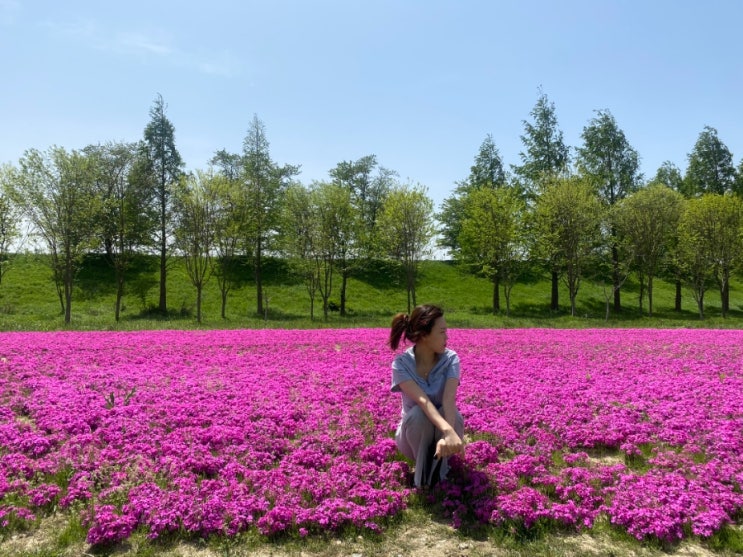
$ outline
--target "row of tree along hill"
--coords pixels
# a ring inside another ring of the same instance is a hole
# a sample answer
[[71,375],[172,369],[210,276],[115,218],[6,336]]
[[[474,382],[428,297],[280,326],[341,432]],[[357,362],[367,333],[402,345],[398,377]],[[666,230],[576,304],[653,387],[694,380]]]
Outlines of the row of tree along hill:
[[75,276],[88,252],[105,253],[113,267],[117,290],[115,317],[119,319],[121,301],[132,261],[139,253],[159,253],[159,311],[167,313],[166,274],[170,255],[181,255],[196,293],[196,319],[201,320],[201,292],[207,280],[218,280],[224,317],[229,292],[235,285],[236,261],[251,260],[256,290],[256,312],[263,315],[262,260],[267,254],[284,256],[306,286],[313,318],[317,300],[327,318],[331,296],[339,296],[341,314],[345,314],[347,280],[371,258],[386,257],[399,264],[405,278],[409,309],[416,304],[416,284],[419,262],[430,255],[434,239],[458,261],[493,281],[493,312],[501,311],[501,294],[509,312],[511,290],[524,266],[543,265],[552,276],[551,306],[557,310],[560,279],[566,284],[573,314],[581,280],[588,278],[605,285],[606,312],[621,310],[621,287],[632,272],[641,286],[640,305],[647,296],[647,311],[652,314],[653,279],[660,276],[676,282],[678,308],[684,284],[691,290],[703,317],[705,291],[719,287],[723,316],[729,311],[729,277],[743,261],[742,219],[743,161],[736,171],[732,155],[712,127],[705,127],[689,155],[685,173],[667,161],[648,182],[639,172],[639,157],[608,110],[598,111],[582,131],[582,145],[573,150],[564,143],[553,104],[541,93],[528,121],[524,121],[522,162],[507,171],[490,134],[484,139],[467,178],[457,184],[437,213],[424,185],[400,182],[395,172],[379,165],[374,155],[338,163],[325,181],[301,184],[298,166],[277,164],[271,157],[265,127],[256,115],[250,123],[240,154],[217,150],[208,170],[185,173],[162,97],[156,97],[141,142],[96,144],[77,151],[54,147],[43,152],[30,148],[16,165],[4,165],[0,174],[0,286],[26,222],[45,246],[65,321],[69,322]]

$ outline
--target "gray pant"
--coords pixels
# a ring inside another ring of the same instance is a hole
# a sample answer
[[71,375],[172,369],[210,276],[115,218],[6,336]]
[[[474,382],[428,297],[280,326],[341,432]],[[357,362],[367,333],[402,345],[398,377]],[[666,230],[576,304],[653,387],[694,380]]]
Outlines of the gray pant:
[[[416,406],[409,411],[399,425],[395,437],[398,450],[405,456],[416,462],[414,480],[416,488],[429,482],[429,475],[434,467],[433,452],[436,442],[441,438],[441,434],[431,422],[420,407]],[[457,411],[454,429],[461,439],[464,434],[463,416]],[[448,458],[444,458],[441,464],[439,479],[443,479],[449,470]]]

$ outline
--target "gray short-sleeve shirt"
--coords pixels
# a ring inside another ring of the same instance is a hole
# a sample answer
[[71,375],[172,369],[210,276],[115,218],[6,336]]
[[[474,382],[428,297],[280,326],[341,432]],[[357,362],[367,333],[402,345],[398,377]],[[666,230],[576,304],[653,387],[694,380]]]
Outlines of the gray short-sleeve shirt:
[[[438,409],[442,406],[444,388],[448,379],[453,378],[460,379],[460,359],[454,350],[446,349],[432,369],[427,380],[419,376],[416,371],[416,365],[414,353],[414,347],[410,347],[395,358],[392,363],[392,392],[401,392],[399,384],[405,381],[414,380]],[[409,410],[418,404],[412,399],[402,392],[402,415],[404,417]]]

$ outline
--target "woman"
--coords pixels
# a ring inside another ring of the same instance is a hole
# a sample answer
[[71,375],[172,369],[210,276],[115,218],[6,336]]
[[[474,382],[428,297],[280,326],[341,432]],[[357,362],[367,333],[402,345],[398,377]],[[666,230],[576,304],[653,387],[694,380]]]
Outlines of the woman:
[[409,316],[403,313],[397,314],[392,321],[389,342],[391,348],[396,351],[403,337],[414,345],[396,356],[392,364],[392,392],[402,392],[402,405],[401,420],[396,432],[397,447],[403,455],[415,461],[414,486],[419,487],[426,485],[432,486],[448,473],[448,456],[464,453],[463,432],[463,419],[456,407],[456,396],[460,375],[460,362],[456,353],[446,348],[447,336],[447,327],[442,309],[434,305],[422,305],[415,308]]

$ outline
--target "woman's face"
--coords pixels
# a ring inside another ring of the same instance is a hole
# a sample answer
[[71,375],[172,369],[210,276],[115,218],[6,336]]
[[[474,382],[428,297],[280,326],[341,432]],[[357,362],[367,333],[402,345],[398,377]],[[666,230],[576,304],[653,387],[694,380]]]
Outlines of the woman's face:
[[431,333],[422,338],[419,342],[424,344],[435,353],[440,354],[445,351],[447,342],[447,326],[445,318],[441,315],[434,323]]

